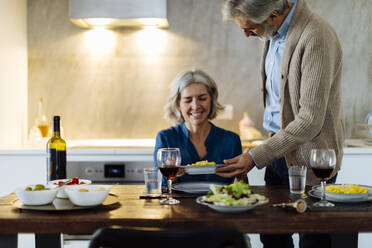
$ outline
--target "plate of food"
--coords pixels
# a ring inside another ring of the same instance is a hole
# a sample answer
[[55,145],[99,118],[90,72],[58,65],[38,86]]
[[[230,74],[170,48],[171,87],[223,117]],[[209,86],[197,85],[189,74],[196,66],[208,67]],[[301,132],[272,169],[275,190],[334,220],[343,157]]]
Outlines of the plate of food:
[[206,160],[202,161],[199,161],[195,163],[179,166],[184,169],[186,173],[191,175],[202,174],[215,174],[215,169],[218,167],[228,166],[225,164],[217,164],[214,162],[210,162]]
[[[372,200],[372,187],[363,185],[351,184],[326,184],[326,199],[330,201],[339,202],[360,202]],[[309,193],[312,197],[320,198],[321,194],[321,189],[320,185],[315,185],[317,186],[313,186]]]
[[182,183],[177,183],[173,185],[172,184],[172,189],[176,191],[184,192],[185,193],[202,194],[206,194],[209,192],[210,188],[210,187],[213,183],[215,187],[223,186],[224,185],[219,183],[205,182],[184,182]]
[[196,200],[197,203],[207,206],[212,209],[219,212],[226,213],[238,213],[247,211],[259,206],[263,205],[269,202],[268,198],[263,195],[257,194],[252,193],[249,187],[249,184],[247,184],[242,181],[239,181],[232,184],[218,187],[211,185],[210,190],[207,195],[198,197]]
[[57,195],[58,198],[68,198],[68,197],[65,191],[65,188],[71,185],[78,185],[91,184],[91,180],[83,179],[81,179],[77,177],[74,177],[70,179],[59,179],[48,182],[48,185],[53,188],[59,188]]

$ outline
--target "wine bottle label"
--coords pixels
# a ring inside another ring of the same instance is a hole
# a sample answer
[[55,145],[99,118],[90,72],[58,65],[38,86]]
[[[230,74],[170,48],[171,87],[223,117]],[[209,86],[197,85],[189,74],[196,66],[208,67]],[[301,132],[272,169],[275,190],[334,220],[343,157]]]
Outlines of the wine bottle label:
[[49,155],[48,164],[48,171],[47,173],[48,177],[48,181],[56,180],[57,179],[65,179],[66,177],[66,151],[61,151],[54,149],[49,149],[49,152],[48,157]]

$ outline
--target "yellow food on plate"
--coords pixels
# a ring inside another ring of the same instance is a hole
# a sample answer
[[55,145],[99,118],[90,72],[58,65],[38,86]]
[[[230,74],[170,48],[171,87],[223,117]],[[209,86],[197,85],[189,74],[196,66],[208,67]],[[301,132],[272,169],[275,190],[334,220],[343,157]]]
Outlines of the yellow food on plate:
[[189,164],[187,165],[190,166],[205,165],[212,165],[216,164],[216,163],[212,161],[213,162],[209,162],[208,160],[202,160],[204,161],[199,161],[195,163]]
[[84,188],[82,188],[77,191],[81,192],[89,192],[89,190]]
[[331,185],[326,187],[326,192],[330,193],[334,193],[351,194],[364,194],[369,192],[369,190],[367,188],[352,184],[345,184],[341,185]]

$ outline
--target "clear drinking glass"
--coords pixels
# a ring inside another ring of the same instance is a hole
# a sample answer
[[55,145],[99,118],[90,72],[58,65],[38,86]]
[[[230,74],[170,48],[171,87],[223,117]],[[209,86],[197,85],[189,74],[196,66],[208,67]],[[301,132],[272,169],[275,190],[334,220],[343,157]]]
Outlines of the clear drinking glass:
[[322,207],[332,207],[335,205],[332,203],[327,201],[325,191],[326,182],[331,176],[336,164],[336,155],[334,149],[312,149],[311,153],[310,162],[312,170],[317,177],[321,179],[321,200],[313,204],[313,206]]
[[178,148],[162,148],[158,150],[157,155],[157,161],[158,167],[164,177],[167,180],[168,184],[168,192],[167,199],[160,201],[161,204],[171,205],[173,204],[177,204],[180,202],[172,197],[172,180],[176,175],[180,167],[179,167],[181,163],[181,156],[180,149]]

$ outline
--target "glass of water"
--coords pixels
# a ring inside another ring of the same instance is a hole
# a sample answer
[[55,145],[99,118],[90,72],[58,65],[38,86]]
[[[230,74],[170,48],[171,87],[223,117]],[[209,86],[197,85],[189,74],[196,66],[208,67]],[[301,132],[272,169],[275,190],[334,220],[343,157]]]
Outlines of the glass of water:
[[305,166],[292,166],[288,168],[289,177],[290,189],[290,193],[297,194],[303,194],[305,193],[306,177],[307,167]]
[[155,168],[145,168],[144,171],[144,175],[146,190],[146,194],[149,196],[160,196],[161,194],[162,175],[161,174],[159,170]]

